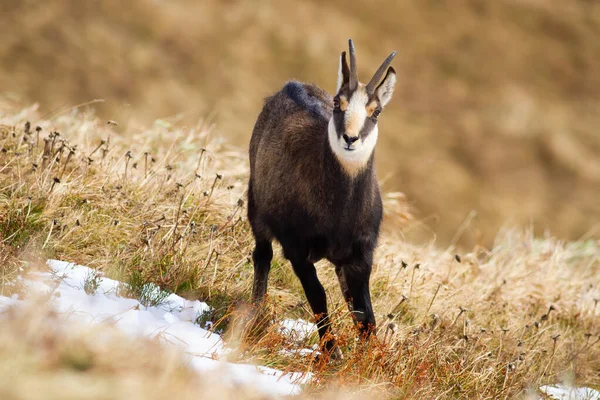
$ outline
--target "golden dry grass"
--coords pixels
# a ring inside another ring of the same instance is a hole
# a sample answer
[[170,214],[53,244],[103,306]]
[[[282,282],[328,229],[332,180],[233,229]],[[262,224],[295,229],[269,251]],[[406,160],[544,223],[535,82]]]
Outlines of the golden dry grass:
[[[490,248],[477,246],[468,251],[405,243],[398,225],[410,226],[410,213],[401,194],[385,195],[386,222],[371,281],[373,302],[379,326],[378,338],[366,345],[356,341],[356,333],[343,305],[333,269],[324,262],[318,272],[329,295],[334,327],[346,358],[339,363],[321,364],[310,357],[282,355],[281,349],[296,350],[316,343],[315,337],[296,343],[281,335],[274,324],[261,327],[260,335],[252,335],[238,343],[238,307],[248,301],[253,271],[249,258],[253,243],[245,217],[244,194],[248,170],[245,152],[228,147],[203,124],[187,127],[158,120],[148,129],[129,128],[124,134],[116,133],[114,124],[96,118],[91,111],[69,110],[50,119],[41,117],[36,108],[16,109],[3,105],[0,112],[0,238],[2,245],[2,295],[21,289],[7,284],[19,273],[49,256],[87,265],[126,282],[152,282],[184,296],[208,302],[215,308],[212,317],[236,350],[230,358],[294,371],[313,371],[315,378],[305,390],[307,396],[319,395],[339,386],[359,395],[392,398],[507,398],[527,395],[539,385],[565,380],[600,387],[600,304],[600,242],[593,240],[564,242],[551,237],[536,238],[530,231],[502,230]],[[118,338],[102,351],[98,368],[76,374],[62,363],[40,364],[38,359],[19,384],[41,388],[21,398],[37,398],[59,382],[76,397],[86,382],[140,386],[164,374],[165,389],[189,379],[189,372],[156,371],[160,363],[152,361],[144,372],[143,349],[134,346],[121,356],[121,348],[129,348],[126,339]],[[288,316],[311,318],[299,283],[282,257],[275,257],[265,318],[268,323]],[[8,366],[12,348],[19,349],[18,368],[26,369],[42,339],[36,336],[36,321],[2,324],[2,366]],[[118,373],[120,361],[132,357],[133,382]],[[96,333],[89,330],[72,340],[85,342]],[[194,387],[185,384],[180,389],[184,399]],[[123,392],[107,392],[107,398],[124,398]],[[1,390],[10,390],[9,380],[1,380]],[[152,348],[161,357],[169,351]],[[96,371],[113,370],[99,378]],[[18,329],[27,329],[29,335],[20,335]]]
[[[178,350],[149,339],[135,338],[123,334],[109,325],[83,326],[66,321],[64,317],[52,312],[40,303],[34,302],[25,307],[10,309],[2,314],[2,324],[0,328],[0,397],[5,400],[64,400],[68,399],[87,400],[107,399],[148,400],[171,398],[181,399],[270,400],[278,398],[246,385],[229,385],[223,382],[219,371],[207,371],[200,375],[189,367]],[[356,397],[350,393],[328,392],[320,398],[337,399],[351,399]],[[309,397],[301,395],[294,398],[303,399]]]
[[263,98],[279,89],[286,80],[297,78],[333,91],[339,51],[344,50],[349,36],[356,41],[361,78],[365,80],[391,50],[399,50],[394,63],[399,79],[395,97],[382,117],[377,166],[388,190],[403,190],[424,223],[405,233],[411,238],[449,243],[458,227],[473,209],[478,212],[460,240],[468,248],[479,240],[490,246],[496,233],[507,220],[524,226],[532,223],[539,235],[546,229],[561,238],[597,237],[600,206],[596,196],[600,189],[600,118],[600,4],[596,1],[485,0],[369,1],[298,1],[146,0],[87,2],[67,0],[40,3],[36,0],[3,0],[0,11],[4,17],[0,29],[0,87],[26,102],[38,102],[48,114],[65,105],[105,98],[97,107],[101,117],[120,121],[119,133],[142,119],[147,125],[157,117],[190,122],[206,116],[217,122],[221,132],[235,142],[246,146]]

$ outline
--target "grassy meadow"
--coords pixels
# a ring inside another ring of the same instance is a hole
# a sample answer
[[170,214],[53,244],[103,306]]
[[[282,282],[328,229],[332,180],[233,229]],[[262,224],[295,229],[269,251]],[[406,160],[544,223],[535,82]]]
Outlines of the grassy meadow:
[[0,6],[0,87],[24,108],[39,102],[43,115],[50,115],[64,107],[100,99],[94,106],[101,119],[119,121],[114,133],[122,135],[153,123],[156,118],[192,125],[201,118],[216,125],[218,135],[241,147],[246,147],[263,98],[278,90],[289,78],[313,82],[332,92],[335,87],[338,57],[350,36],[355,40],[361,80],[366,81],[392,49],[399,52],[393,64],[399,76],[395,97],[382,116],[380,142],[377,152],[378,174],[386,190],[405,192],[413,214],[420,222],[404,232],[412,242],[451,244],[459,226],[466,224],[458,243],[468,249],[476,244],[491,246],[499,229],[507,225],[532,226],[538,236],[548,231],[564,240],[598,237],[600,214],[600,134],[600,3],[587,0],[542,1],[536,0],[313,1],[128,0],[79,1],[3,0]]
[[[500,230],[490,247],[476,246],[467,250],[430,244],[407,244],[395,223],[385,224],[371,282],[372,296],[379,329],[377,339],[365,344],[356,341],[356,334],[342,300],[332,266],[322,263],[318,273],[327,291],[335,328],[345,359],[327,365],[307,356],[282,354],[281,350],[297,350],[315,344],[316,336],[297,343],[281,335],[271,322],[286,317],[312,319],[300,285],[281,255],[275,257],[264,324],[244,336],[243,309],[249,299],[253,269],[249,258],[253,242],[245,216],[245,189],[248,167],[245,153],[227,145],[205,124],[181,126],[157,119],[150,128],[128,128],[124,135],[116,132],[118,126],[87,111],[68,108],[47,118],[34,107],[19,109],[4,103],[0,111],[0,264],[2,268],[0,295],[23,294],[23,288],[14,284],[18,275],[45,268],[43,261],[50,256],[93,267],[103,274],[129,283],[134,291],[150,281],[167,290],[209,303],[215,309],[209,317],[234,350],[229,360],[255,363],[284,370],[313,372],[314,376],[302,396],[347,397],[346,392],[362,398],[536,398],[535,390],[540,384],[566,382],[600,388],[600,285],[600,243],[596,240],[562,241],[551,236],[537,237],[529,230]],[[8,315],[12,323],[0,325],[0,369],[11,373],[0,375],[0,394],[9,399],[63,398],[93,398],[99,389],[109,398],[164,398],[165,394],[186,398],[211,390],[224,398],[263,398],[259,393],[230,390],[192,376],[169,351],[152,342],[133,343],[106,328],[76,330],[62,338],[56,315],[37,309],[25,318]],[[388,192],[384,198],[387,219],[414,224],[405,196]],[[161,382],[156,391],[148,391],[148,382]]]
[[[122,296],[142,298],[147,283],[214,307],[208,316],[231,350],[228,360],[314,374],[298,398],[539,399],[538,386],[561,382],[600,389],[600,2],[587,0],[386,0],[360,1],[112,0],[1,0],[0,11],[0,296],[28,296],[21,278],[46,268],[45,260],[55,258],[84,265],[128,285]],[[385,217],[370,286],[378,329],[377,339],[360,343],[342,299],[334,268],[323,261],[317,271],[327,292],[333,327],[345,358],[328,364],[301,354],[319,341],[316,335],[298,341],[282,334],[274,323],[285,318],[313,319],[300,284],[277,246],[262,323],[250,328],[246,321],[253,274],[250,256],[254,243],[246,218],[247,150],[252,128],[264,99],[292,79],[313,82],[332,93],[335,86],[339,55],[352,37],[356,46],[359,76],[364,82],[393,49],[398,81],[393,101],[381,115],[376,167],[383,190]],[[153,399],[176,398],[263,399],[271,397],[247,388],[220,386],[218,376],[200,377],[184,365],[179,353],[152,340],[133,340],[110,326],[67,326],[59,315],[33,303],[25,313],[5,312],[0,323],[0,398],[4,400],[73,399]]]

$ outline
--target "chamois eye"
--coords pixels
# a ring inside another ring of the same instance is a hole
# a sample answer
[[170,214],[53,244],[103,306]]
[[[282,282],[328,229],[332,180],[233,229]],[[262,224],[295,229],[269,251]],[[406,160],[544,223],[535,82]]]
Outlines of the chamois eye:
[[372,115],[375,119],[376,118],[380,115],[381,111],[382,110],[375,110]]
[[335,98],[333,101],[334,108],[339,109],[340,107],[340,103],[339,99]]

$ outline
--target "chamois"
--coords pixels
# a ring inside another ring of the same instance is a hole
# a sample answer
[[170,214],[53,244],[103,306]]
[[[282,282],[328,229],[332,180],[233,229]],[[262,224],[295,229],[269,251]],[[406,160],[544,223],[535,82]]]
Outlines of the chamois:
[[339,353],[330,329],[325,291],[319,280],[313,263],[325,257],[334,265],[343,294],[363,337],[374,332],[376,323],[371,304],[369,281],[382,218],[382,203],[378,184],[374,171],[374,149],[378,135],[378,117],[391,98],[396,83],[396,74],[390,64],[396,52],[389,55],[366,86],[358,81],[354,43],[349,39],[350,68],[344,51],[340,55],[336,94],[334,98],[315,85],[290,81],[277,93],[267,98],[254,127],[249,147],[250,173],[248,192],[248,217],[256,243],[253,253],[254,273],[252,300],[255,305],[261,303],[266,293],[269,270],[273,255],[272,240],[276,240],[281,244],[285,258],[291,262],[294,272],[300,280],[315,317],[323,351]]

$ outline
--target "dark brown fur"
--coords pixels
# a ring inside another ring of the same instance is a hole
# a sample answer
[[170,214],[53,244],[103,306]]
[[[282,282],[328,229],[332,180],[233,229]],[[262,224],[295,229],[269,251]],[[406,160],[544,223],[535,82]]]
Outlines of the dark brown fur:
[[[271,242],[274,238],[282,245],[285,257],[290,261],[302,284],[311,307],[316,316],[321,338],[325,338],[329,330],[325,292],[317,277],[313,263],[324,257],[335,265],[342,290],[364,332],[369,334],[375,326],[369,291],[369,278],[382,216],[382,204],[379,189],[373,169],[373,155],[365,169],[353,178],[348,176],[331,150],[328,139],[328,124],[333,108],[332,96],[315,86],[290,81],[277,93],[267,99],[255,125],[250,144],[250,177],[248,193],[248,216],[256,241],[256,247],[253,254],[255,273],[253,301],[258,304],[265,295],[272,254]],[[331,350],[334,346],[333,340],[325,340],[325,348]]]

